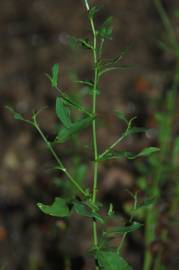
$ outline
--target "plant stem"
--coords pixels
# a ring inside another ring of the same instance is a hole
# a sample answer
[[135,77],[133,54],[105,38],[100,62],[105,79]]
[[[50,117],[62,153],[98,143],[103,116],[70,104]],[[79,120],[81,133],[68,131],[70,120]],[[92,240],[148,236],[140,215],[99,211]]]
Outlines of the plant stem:
[[[93,88],[92,107],[92,113],[95,117],[96,113],[96,101],[97,95],[96,95],[98,84],[99,79],[98,66],[98,59],[97,40],[97,33],[95,28],[94,21],[92,17],[89,17],[91,27],[93,36],[93,58],[94,78]],[[96,201],[97,191],[98,170],[98,160],[97,162],[98,154],[97,142],[96,127],[96,118],[94,118],[92,124],[92,135],[93,147],[94,155],[93,174],[93,181],[92,200],[92,201],[94,205]],[[93,220],[93,238],[94,246],[97,247],[98,245],[97,226],[97,224],[95,220]],[[87,0],[85,0],[87,10],[88,12],[90,8]],[[99,270],[98,266],[96,266],[96,270]]]
[[[125,240],[128,234],[128,232],[125,232],[123,235],[119,245],[117,249],[117,253],[120,253],[121,250]],[[133,198],[134,198],[134,201],[133,210],[136,210],[137,206],[137,191],[136,193]],[[129,221],[131,223],[132,223],[134,216],[132,213]]]
[[[92,114],[95,115],[96,115],[96,93],[98,82],[98,76],[97,57],[97,37],[93,19],[91,18],[90,17],[90,22],[92,30],[93,36],[93,54],[94,74],[94,82],[93,89],[92,108]],[[93,191],[92,200],[95,205],[96,200],[97,190],[98,168],[98,160],[97,162],[98,154],[97,145],[96,126],[96,119],[95,117],[92,123],[92,134],[93,140],[94,160],[94,164],[93,169],[94,173],[93,178]],[[93,237],[94,245],[96,246],[98,245],[97,230],[97,225],[95,219],[93,222]]]
[[35,115],[33,118],[34,122],[34,126],[41,136],[43,140],[47,146],[49,150],[52,154],[54,158],[57,162],[58,166],[59,164],[59,169],[63,171],[71,182],[76,188],[83,196],[88,197],[88,195],[87,193],[78,183],[67,170],[56,153],[53,147],[46,137],[45,135],[40,128],[38,124]]

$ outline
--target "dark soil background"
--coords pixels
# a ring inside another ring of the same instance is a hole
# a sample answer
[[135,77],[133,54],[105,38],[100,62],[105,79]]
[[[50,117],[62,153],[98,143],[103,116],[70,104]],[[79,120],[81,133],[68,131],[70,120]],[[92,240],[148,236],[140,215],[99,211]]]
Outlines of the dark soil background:
[[[22,0],[0,0],[0,143],[0,162],[1,166],[0,181],[0,269],[13,270],[54,270],[58,269],[87,270],[92,270],[93,266],[90,259],[85,255],[90,243],[91,224],[88,220],[73,216],[67,224],[63,221],[43,215],[36,207],[36,201],[51,202],[54,196],[58,196],[61,191],[54,184],[55,173],[50,169],[54,164],[53,160],[37,134],[32,128],[14,120],[10,114],[3,108],[8,104],[29,118],[34,110],[48,105],[48,109],[41,113],[40,120],[41,126],[50,138],[54,133],[54,127],[57,121],[54,112],[56,93],[51,87],[45,73],[49,73],[54,63],[59,63],[60,69],[59,85],[71,93],[77,89],[72,82],[72,78],[77,74],[80,78],[87,79],[91,77],[90,64],[90,56],[87,51],[69,48],[68,43],[69,34],[79,37],[89,35],[89,26],[85,14],[85,10],[80,0],[34,0],[30,1]],[[135,65],[134,69],[111,73],[105,76],[101,85],[101,94],[98,104],[98,113],[103,121],[98,130],[99,148],[103,149],[112,142],[121,131],[121,126],[114,116],[113,110],[123,110],[127,115],[138,115],[137,125],[151,128],[155,127],[152,100],[163,96],[170,85],[175,66],[173,55],[162,52],[157,45],[157,41],[164,36],[163,26],[152,0],[104,0],[96,2],[103,5],[103,10],[98,19],[99,25],[105,17],[113,16],[114,29],[113,40],[106,43],[105,52],[106,56],[114,56],[119,55],[122,49],[132,43],[133,45],[126,56],[124,62]],[[125,215],[120,206],[129,198],[122,190],[135,187],[135,171],[131,163],[110,162],[101,166],[100,177],[100,188],[99,197],[107,202],[111,200],[116,201],[116,209],[121,215]],[[143,253],[143,238],[142,233],[136,233],[128,238],[124,254],[136,270],[140,270]],[[166,247],[165,259],[168,270],[179,270],[179,233],[177,228],[172,228],[171,237]],[[155,141],[155,135],[149,134],[132,140],[122,146],[137,150]],[[165,0],[164,5],[175,27],[179,27],[179,18],[177,22],[174,12],[179,6],[178,0]],[[76,154],[76,148],[71,144],[67,146],[59,146],[59,152],[64,161],[68,164],[72,156]],[[88,141],[91,133],[88,132],[82,136],[82,143]],[[85,159],[86,152],[83,148],[79,154]],[[91,184],[91,175],[89,171],[87,181]]]

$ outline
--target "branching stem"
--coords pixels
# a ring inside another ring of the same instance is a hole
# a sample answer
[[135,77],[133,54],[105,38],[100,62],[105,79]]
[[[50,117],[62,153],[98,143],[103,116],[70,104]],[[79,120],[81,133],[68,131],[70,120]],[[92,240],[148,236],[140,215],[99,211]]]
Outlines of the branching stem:
[[41,136],[43,140],[47,146],[49,150],[53,156],[59,166],[59,169],[62,170],[71,182],[76,188],[83,196],[88,197],[89,195],[78,183],[67,170],[62,162],[56,153],[52,145],[48,140],[43,132],[40,128],[37,121],[36,116],[34,116],[33,119],[34,122],[33,122],[36,129]]

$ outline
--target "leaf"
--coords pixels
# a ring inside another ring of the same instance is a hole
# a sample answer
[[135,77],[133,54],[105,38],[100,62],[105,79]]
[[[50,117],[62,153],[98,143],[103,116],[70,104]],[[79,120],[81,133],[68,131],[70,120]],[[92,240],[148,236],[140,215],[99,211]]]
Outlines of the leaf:
[[59,65],[58,64],[54,64],[52,68],[52,76],[48,74],[47,75],[51,82],[52,87],[55,87],[53,88],[57,87],[58,83],[58,79],[59,69]]
[[59,96],[56,100],[56,113],[58,117],[62,123],[66,128],[70,128],[70,127],[72,124],[71,120],[69,116],[69,111],[66,107],[65,109],[64,103],[61,97],[60,99]]
[[89,39],[87,38],[84,39],[78,39],[78,41],[81,45],[83,48],[87,49],[91,49],[92,51],[93,47],[90,43]]
[[141,152],[136,155],[136,157],[139,157],[148,156],[159,151],[160,151],[160,149],[156,147],[146,147],[148,148],[144,148]]
[[128,264],[120,255],[115,252],[111,251],[107,251],[97,250],[96,253],[96,257],[98,264],[101,268],[103,270],[132,270],[132,269]]
[[60,89],[61,97],[67,104],[68,104],[72,106],[78,110],[85,113],[89,115],[91,115],[90,112],[89,112],[84,108],[86,107],[84,107],[78,102],[73,98],[71,96],[67,95],[61,90]]
[[139,210],[143,208],[153,206],[155,203],[156,205],[157,198],[155,197],[153,198],[147,199],[143,201],[144,202],[136,206],[136,209],[131,210],[134,212]]
[[128,122],[127,118],[126,118],[124,113],[122,112],[116,112],[116,116],[121,120],[123,120],[127,125],[128,123]]
[[129,44],[129,46],[125,47],[121,52],[119,56],[113,58],[107,59],[106,60],[104,64],[103,65],[107,67],[112,67],[110,66],[116,64],[122,60],[123,60],[124,57],[133,46],[133,44]]
[[117,70],[124,70],[132,68],[134,68],[134,65],[128,64],[125,65],[123,64],[124,65],[120,64],[122,65],[109,67],[103,69],[99,72],[99,76],[101,76],[106,73],[110,71]]
[[132,127],[128,128],[124,135],[125,135],[126,138],[127,136],[139,133],[144,133],[149,130],[146,128],[135,127]]
[[92,87],[94,86],[94,83],[92,81],[86,80],[79,80],[75,81],[76,83],[83,84],[87,86]]
[[111,203],[110,203],[108,211],[107,216],[113,216],[114,214],[113,204]]
[[84,80],[78,80],[74,82],[77,82],[75,83],[84,84],[86,87],[87,85],[87,93],[91,95],[93,95],[94,91],[96,94],[96,95],[100,95],[100,93],[98,89],[94,89],[94,83],[92,81]]
[[78,183],[81,183],[82,186],[82,183],[86,174],[87,170],[87,166],[85,164],[81,164],[76,168],[75,179],[77,179]]
[[89,39],[87,38],[78,38],[71,36],[69,39],[69,44],[72,49],[78,48],[82,47],[80,48],[88,49],[92,50],[93,48],[92,44],[91,44]]
[[81,130],[85,128],[92,122],[94,118],[92,117],[87,117],[85,118],[84,118],[75,122],[76,123],[70,124],[72,125],[68,128],[64,127],[61,129],[60,130],[58,134],[56,140],[58,141],[56,142],[62,143],[66,142],[71,136],[77,133]]
[[148,156],[151,155],[151,154],[159,151],[159,148],[153,147],[149,147],[142,150],[142,151],[138,153],[134,153],[127,151],[119,151],[109,150],[106,154],[101,156],[100,158],[99,156],[99,160],[103,160],[116,159],[125,158],[130,159],[134,159],[140,157]]
[[123,233],[127,233],[132,232],[136,230],[137,230],[143,226],[143,224],[136,222],[132,222],[134,223],[129,226],[119,226],[111,228],[110,229],[106,231],[104,235],[106,236],[110,236],[108,237],[118,234]]
[[100,215],[93,211],[81,202],[74,202],[74,209],[76,213],[82,216],[88,217],[92,217],[93,218],[97,221],[101,223],[104,223],[104,221],[102,217]]
[[65,199],[61,198],[55,198],[54,203],[53,201],[52,205],[48,205],[41,203],[37,203],[37,205],[43,213],[53,216],[60,217],[65,217],[69,216],[70,212],[69,208]]
[[9,106],[6,106],[5,108],[10,111],[13,115],[14,119],[18,120],[23,121],[25,120],[23,116],[19,113],[14,110],[14,109]]
[[98,31],[98,35],[99,34],[101,38],[106,39],[111,39],[112,37],[112,30],[113,32],[112,23],[112,17],[110,17],[106,19]]
[[89,18],[94,18],[95,15],[100,11],[101,7],[97,6],[94,6],[90,8],[88,14]]

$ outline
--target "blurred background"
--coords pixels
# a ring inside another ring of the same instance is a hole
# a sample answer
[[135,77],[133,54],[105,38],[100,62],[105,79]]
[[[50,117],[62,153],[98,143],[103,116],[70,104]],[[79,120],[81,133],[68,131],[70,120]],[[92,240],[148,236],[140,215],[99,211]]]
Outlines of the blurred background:
[[[15,270],[49,270],[60,269],[89,270],[93,269],[93,265],[86,253],[91,241],[91,226],[89,220],[73,215],[68,222],[43,215],[36,206],[36,202],[51,202],[54,197],[60,195],[64,187],[53,170],[54,162],[36,131],[29,126],[14,120],[11,114],[4,108],[5,104],[11,106],[26,117],[30,118],[33,111],[47,106],[48,108],[41,113],[39,119],[40,125],[49,138],[53,138],[57,121],[54,110],[57,93],[51,86],[46,74],[51,72],[52,64],[59,63],[59,86],[72,95],[76,95],[79,85],[74,84],[75,78],[90,79],[92,74],[91,67],[91,57],[89,52],[75,47],[69,41],[69,36],[84,37],[89,35],[89,27],[84,7],[81,0],[34,0],[30,1],[22,0],[0,0],[0,7],[0,158],[1,169],[0,180],[0,269]],[[158,146],[160,142],[158,138],[158,129],[155,116],[156,112],[165,111],[166,97],[171,88],[175,72],[176,60],[175,54],[169,50],[162,50],[159,45],[159,41],[165,38],[165,31],[159,14],[152,0],[138,0],[134,1],[126,0],[90,1],[102,5],[103,8],[96,21],[99,26],[107,16],[113,16],[113,40],[106,42],[104,52],[105,57],[114,57],[119,55],[124,48],[131,46],[124,59],[124,64],[133,64],[134,68],[128,70],[118,71],[105,75],[101,83],[101,95],[98,99],[98,114],[101,119],[98,129],[98,141],[100,150],[105,149],[122,131],[124,127],[116,117],[113,111],[122,110],[128,117],[137,116],[135,126],[150,128],[147,133],[130,138],[121,145],[121,149],[129,149],[136,152],[147,146]],[[100,166],[99,181],[99,198],[107,204],[112,202],[116,211],[121,218],[128,219],[126,208],[130,200],[130,195],[123,190],[139,190],[142,198],[145,193],[139,180],[143,177],[138,161],[130,162],[124,160],[105,162]],[[169,223],[169,212],[173,188],[177,181],[168,177],[163,187],[163,198],[158,207],[161,216],[159,230],[164,226],[167,231],[167,240],[156,239],[151,247],[153,254],[162,246],[163,254],[162,261],[166,268],[157,268],[162,269],[175,270],[179,269],[179,234],[177,221]],[[86,164],[91,153],[88,145],[90,138],[90,130],[82,133],[80,137],[69,143],[57,147],[60,155],[70,169],[71,164],[76,165],[81,161]],[[144,230],[129,235],[124,248],[124,255],[136,270],[141,270],[144,250]],[[163,4],[179,37],[179,19],[176,12],[179,7],[179,2],[175,0],[164,0]],[[177,120],[179,100],[176,95],[175,99],[176,103],[172,128],[172,143],[179,133],[179,125]],[[92,174],[90,168],[86,172],[86,181],[91,186]],[[84,101],[88,106],[91,97],[84,97]],[[86,89],[79,89],[82,99]],[[141,160],[146,166],[146,160]],[[174,216],[179,217],[176,211]],[[149,166],[148,176],[151,171]]]

